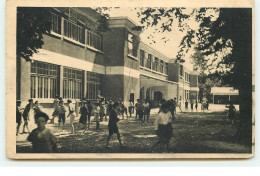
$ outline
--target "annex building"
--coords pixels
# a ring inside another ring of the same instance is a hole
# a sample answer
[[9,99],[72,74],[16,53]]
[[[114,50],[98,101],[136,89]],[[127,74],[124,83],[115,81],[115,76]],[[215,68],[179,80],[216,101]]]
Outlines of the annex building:
[[31,98],[38,101],[44,107],[52,107],[53,100],[56,95],[75,101],[79,101],[83,98],[93,101],[98,100],[100,96],[113,100],[118,100],[120,97],[125,103],[131,100],[135,102],[137,98],[148,99],[152,102],[153,106],[157,106],[159,101],[163,99],[172,99],[176,97],[178,101],[195,100],[198,98],[198,73],[189,70],[182,65],[174,62],[174,59],[168,58],[153,48],[140,41],[140,31],[134,30],[136,24],[127,17],[117,17],[109,19],[109,26],[110,30],[102,33],[97,30],[99,14],[91,8],[56,8],[50,8],[48,15],[52,26],[50,34],[44,34],[43,39],[44,43],[42,49],[37,53],[33,55],[31,62],[27,62],[22,58],[17,58],[17,98],[24,102]]

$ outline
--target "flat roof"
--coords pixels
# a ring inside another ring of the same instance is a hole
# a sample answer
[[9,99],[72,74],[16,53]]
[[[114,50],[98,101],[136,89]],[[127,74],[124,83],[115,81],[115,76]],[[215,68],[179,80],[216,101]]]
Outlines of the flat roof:
[[234,90],[234,88],[232,87],[212,87],[211,90],[211,94],[215,94],[216,96],[216,94],[221,95],[232,95],[230,94],[234,95],[238,95],[238,93],[239,95],[238,90]]

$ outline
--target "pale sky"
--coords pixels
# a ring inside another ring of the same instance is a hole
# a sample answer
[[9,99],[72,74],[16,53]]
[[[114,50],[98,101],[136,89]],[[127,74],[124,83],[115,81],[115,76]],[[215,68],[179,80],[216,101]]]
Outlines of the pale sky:
[[[184,34],[183,33],[179,31],[177,21],[173,23],[173,27],[171,32],[167,32],[161,33],[155,31],[155,28],[152,28],[146,29],[142,32],[140,36],[142,41],[166,56],[170,58],[176,58],[177,53],[179,49],[178,48],[181,40]],[[124,16],[129,18],[133,21],[138,25],[141,25],[140,20],[137,15],[136,11],[132,8],[122,7],[123,8],[111,9],[109,13],[111,17],[115,17]],[[188,54],[184,64],[188,69],[193,70],[192,64],[190,63],[189,54]],[[156,43],[153,43],[151,39],[147,38],[152,34]],[[169,39],[165,44],[164,40],[161,40],[162,37],[167,37],[165,38]]]

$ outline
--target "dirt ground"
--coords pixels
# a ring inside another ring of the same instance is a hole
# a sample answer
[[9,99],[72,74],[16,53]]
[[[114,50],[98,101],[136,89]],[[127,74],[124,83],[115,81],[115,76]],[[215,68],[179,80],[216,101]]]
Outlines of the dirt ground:
[[[148,123],[141,127],[139,122],[134,119],[136,118],[131,118],[119,121],[118,125],[124,147],[120,147],[116,135],[114,135],[110,141],[109,149],[105,147],[106,140],[108,133],[107,121],[101,122],[99,130],[95,130],[95,123],[92,122],[89,130],[83,135],[83,126],[78,121],[78,117],[75,124],[76,130],[76,134],[70,134],[70,128],[67,122],[65,129],[57,131],[57,121],[53,124],[48,124],[47,127],[51,129],[59,140],[61,147],[58,151],[58,153],[157,153],[166,152],[165,146],[159,146],[153,150],[151,150],[151,146],[158,140],[153,128],[153,124],[157,110],[154,110]],[[176,120],[173,125],[174,133],[170,143],[170,153],[251,153],[251,149],[250,144],[246,145],[237,144],[235,135],[238,127],[237,123],[234,126],[230,127],[230,123],[226,120],[226,112],[222,111],[218,112],[178,112],[176,116]],[[26,140],[28,134],[20,134],[17,138],[17,153],[32,153],[31,143]],[[34,123],[30,121],[30,128],[32,129],[36,127]]]

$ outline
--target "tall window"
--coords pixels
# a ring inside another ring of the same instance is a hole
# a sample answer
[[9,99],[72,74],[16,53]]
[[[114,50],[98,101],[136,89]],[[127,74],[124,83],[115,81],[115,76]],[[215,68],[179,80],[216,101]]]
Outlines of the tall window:
[[50,13],[51,29],[51,31],[56,32],[54,33],[62,34],[66,37],[73,40],[83,44],[85,44],[99,50],[102,50],[102,40],[101,36],[94,32],[86,29],[83,27],[77,24],[78,20],[77,19],[77,13],[75,10],[71,9],[70,9],[68,18],[63,18],[63,28],[61,28],[62,24],[62,17],[59,16],[59,15],[52,13]]
[[34,61],[31,65],[31,87],[30,85],[31,98],[53,98],[56,96],[58,88],[57,80],[58,76],[58,66],[56,65],[46,63],[42,62]]
[[165,74],[169,75],[168,74],[168,63],[165,63]]
[[183,65],[180,65],[180,76],[183,76]]
[[163,73],[164,73],[164,61],[162,59],[160,62],[160,72]]
[[100,50],[102,49],[101,42],[102,44],[101,40],[101,36],[100,36],[93,32],[88,30],[86,30],[86,37],[87,35],[86,40],[86,44],[90,46],[99,50]]
[[50,16],[51,20],[50,18],[51,22],[51,31],[55,32],[56,33],[61,34],[61,17],[56,14],[52,13],[50,13]]
[[102,94],[101,93],[101,85],[100,87],[101,83],[101,74],[99,74],[91,72],[87,72],[87,99],[98,99],[98,95]]
[[159,59],[156,57],[155,57],[153,66],[153,70],[158,71],[158,63]]
[[151,69],[152,59],[152,55],[150,54],[148,54],[147,63],[146,67],[150,69]]
[[127,39],[128,43],[127,41],[128,45],[128,54],[134,56],[133,43],[133,36],[134,38],[133,34],[129,33],[128,34],[128,41]]
[[76,41],[81,43],[84,44],[85,38],[85,32],[84,28],[78,25],[71,21],[64,19],[64,36],[65,36]]
[[81,99],[82,97],[82,91],[83,75],[82,77],[83,71],[81,70],[73,69],[66,67],[64,67],[63,74],[63,96],[64,98],[77,99]]
[[145,54],[144,50],[140,50],[140,65],[144,67]]

